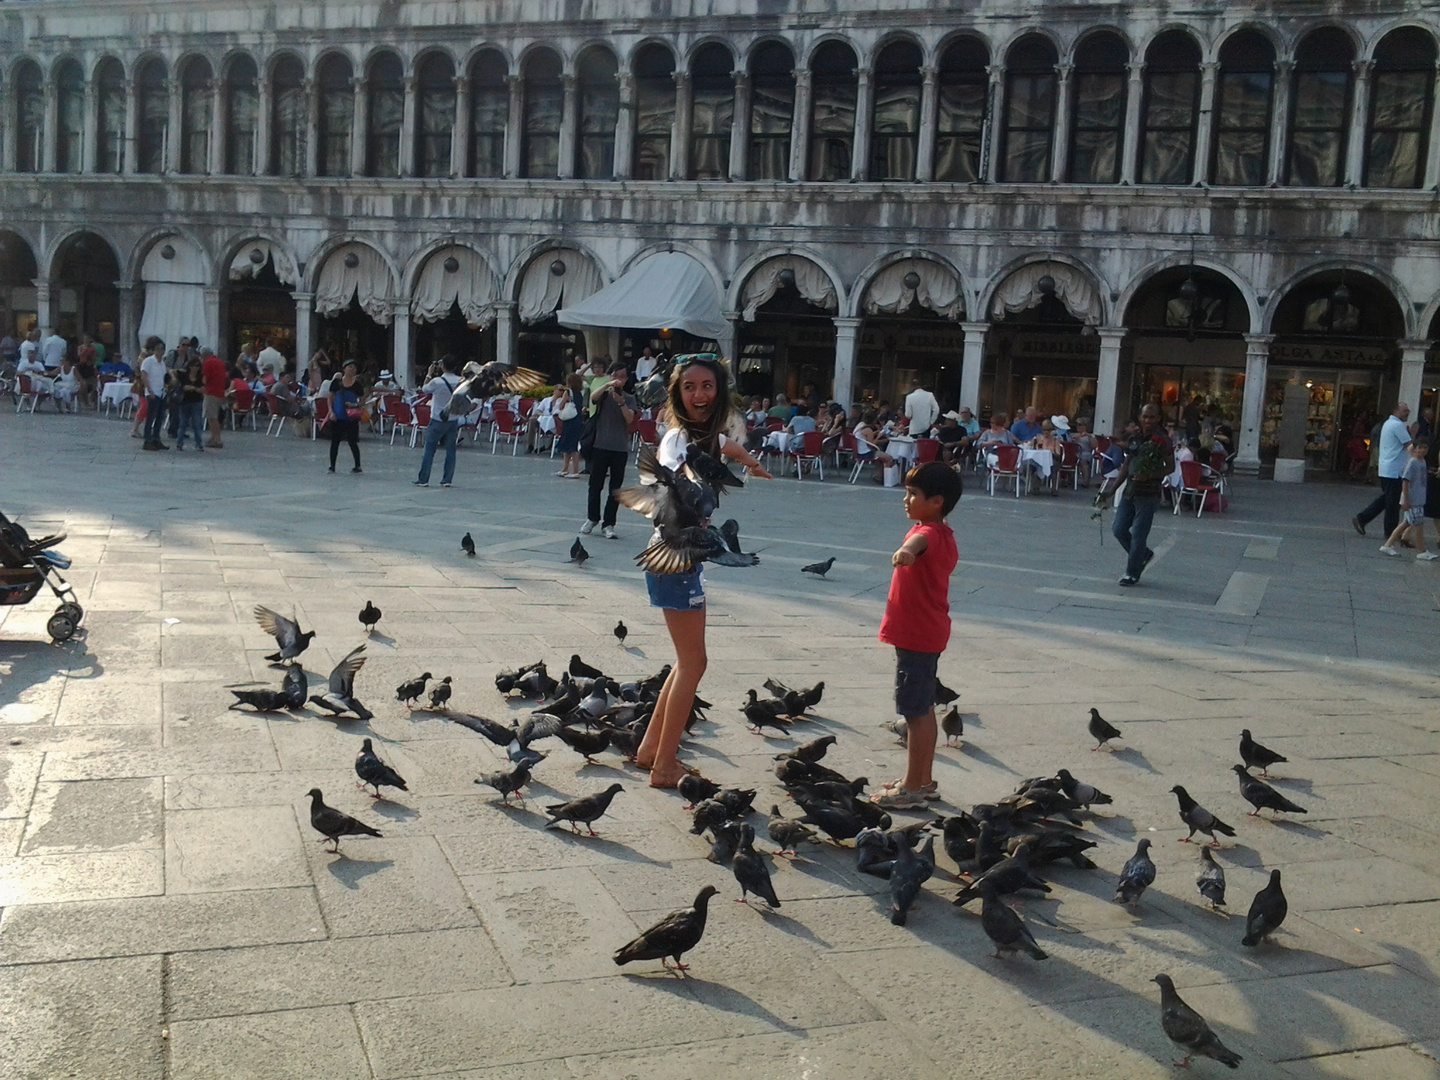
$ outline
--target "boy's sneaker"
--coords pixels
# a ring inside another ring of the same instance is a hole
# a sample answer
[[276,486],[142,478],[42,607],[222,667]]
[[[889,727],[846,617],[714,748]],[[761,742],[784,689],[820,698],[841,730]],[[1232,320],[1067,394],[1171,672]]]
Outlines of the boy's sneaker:
[[[918,790],[928,801],[936,801],[940,799],[937,781],[933,780]],[[888,793],[894,791],[901,790],[903,786],[903,778],[884,782],[880,789],[880,793]]]
[[1119,586],[1130,587],[1136,585],[1139,581],[1138,577],[1132,576],[1127,574],[1119,579],[1117,583]]
[[417,479],[411,481],[412,485],[417,487],[428,488],[429,486],[428,482],[423,482]]
[[1397,549],[1387,544],[1379,546],[1379,552],[1388,556],[1397,557],[1401,554]]
[[618,539],[618,535],[614,527],[606,526],[602,531],[604,538],[613,540]]
[[1433,561],[1440,557],[1437,553],[1433,552],[1427,550],[1416,555],[1416,559],[1420,561]]
[[879,791],[871,797],[872,804],[882,809],[891,810],[917,810],[926,808],[926,797],[924,793],[910,791],[901,787]]
[[579,530],[582,535],[591,535],[598,522],[595,521],[586,520]]

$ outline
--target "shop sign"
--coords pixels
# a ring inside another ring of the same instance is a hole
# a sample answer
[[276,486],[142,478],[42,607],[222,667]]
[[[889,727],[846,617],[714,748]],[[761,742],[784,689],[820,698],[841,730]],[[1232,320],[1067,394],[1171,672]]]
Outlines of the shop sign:
[[1069,357],[1099,358],[1099,336],[1094,334],[1076,334],[1071,335],[1037,336],[1028,335],[1015,337],[1011,356],[1024,357],[1064,358]]
[[1270,351],[1270,361],[1278,365],[1289,366],[1326,366],[1331,367],[1382,366],[1390,359],[1390,351],[1385,348],[1376,346],[1355,346],[1335,344],[1300,344],[1272,343]]
[[963,334],[941,330],[893,331],[865,330],[860,337],[861,347],[877,349],[884,348],[894,348],[906,351],[957,352],[963,348]]

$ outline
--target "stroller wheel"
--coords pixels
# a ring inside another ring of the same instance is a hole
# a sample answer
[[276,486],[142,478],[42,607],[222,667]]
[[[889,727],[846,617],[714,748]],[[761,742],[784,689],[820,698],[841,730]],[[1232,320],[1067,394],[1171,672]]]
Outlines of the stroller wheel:
[[65,601],[61,606],[61,611],[68,616],[71,622],[77,627],[83,619],[84,611],[81,605],[74,601]]
[[67,641],[74,635],[77,626],[63,610],[51,616],[47,623],[47,631],[53,640],[57,644]]

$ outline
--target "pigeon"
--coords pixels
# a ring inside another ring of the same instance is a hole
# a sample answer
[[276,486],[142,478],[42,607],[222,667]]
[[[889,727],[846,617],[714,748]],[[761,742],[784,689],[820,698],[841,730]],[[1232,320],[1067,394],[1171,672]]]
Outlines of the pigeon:
[[520,675],[514,682],[514,689],[519,690],[523,696],[540,702],[553,694],[559,684],[553,678],[549,677],[546,665],[542,662]]
[[952,706],[949,711],[942,716],[939,721],[941,729],[946,736],[946,746],[952,745],[954,740],[962,738],[964,729],[963,720],[957,706]]
[[[660,959],[666,970],[682,972],[689,968],[681,962],[681,956],[696,947],[702,937],[707,920],[708,902],[719,890],[708,884],[699,891],[691,907],[674,911],[614,954],[615,964],[620,965],[635,961]],[[674,959],[673,969],[668,959]]]
[[427,671],[414,679],[408,680],[396,688],[396,699],[411,707],[424,693],[427,682],[434,677]]
[[1237,774],[1241,796],[1256,808],[1246,816],[1258,816],[1261,809],[1270,809],[1274,812],[1307,813],[1305,809],[1289,800],[1269,785],[1248,773],[1244,765],[1236,765],[1231,768]]
[[798,842],[818,843],[819,839],[814,830],[800,821],[785,818],[780,811],[778,805],[772,805],[767,831],[770,839],[781,847],[775,854],[781,855],[798,856]]
[[1161,973],[1153,979],[1161,988],[1161,1025],[1167,1037],[1185,1052],[1183,1060],[1172,1063],[1177,1067],[1188,1067],[1193,1057],[1197,1055],[1214,1059],[1234,1070],[1243,1058],[1223,1045],[1201,1015],[1189,1007],[1179,996],[1170,977]]
[[339,853],[339,837],[349,835],[367,835],[377,837],[383,837],[381,833],[350,816],[325,804],[320,788],[313,788],[307,793],[311,800],[311,823],[313,828],[322,834],[323,842],[333,843],[330,853]]
[[752,688],[747,691],[748,701],[742,706],[742,710],[747,719],[749,728],[759,735],[764,727],[768,726],[784,731],[788,730],[791,722],[781,717],[785,706],[777,699],[760,700],[755,690]]
[[353,685],[355,676],[365,663],[366,658],[363,654],[366,646],[362,643],[345,656],[332,670],[329,676],[327,690],[323,695],[311,695],[310,702],[336,715],[350,712],[364,722],[374,717],[358,699],[353,696]]
[[1218,910],[1224,906],[1226,883],[1223,868],[1216,863],[1208,847],[1201,846],[1201,867],[1196,879],[1196,885],[1202,897],[1209,903],[1211,910]]
[[771,909],[778,909],[781,905],[773,887],[768,870],[759,854],[754,850],[753,843],[755,835],[753,827],[747,823],[742,825],[740,846],[732,861],[732,871],[742,890],[742,895],[736,902],[746,903],[748,893],[754,893],[765,901]]
[[612,735],[611,729],[603,728],[597,732],[583,731],[562,726],[554,733],[567,745],[585,758],[586,764],[601,764],[594,759],[594,755],[602,752],[609,747]]
[[568,671],[572,677],[581,677],[595,679],[603,677],[603,672],[585,663],[578,654],[572,654],[569,662]]
[[721,531],[708,523],[724,488],[743,486],[743,482],[719,461],[692,444],[686,447],[683,460],[674,471],[660,463],[655,447],[642,445],[637,462],[640,484],[616,492],[618,501],[652,520],[660,538],[636,556],[636,562],[649,572],[660,574],[685,573],[704,561],[727,566],[751,566],[759,564],[759,555],[733,552]]
[[801,573],[813,574],[824,579],[836,560],[833,556],[823,561],[801,567]]
[[982,901],[981,920],[982,928],[996,947],[993,957],[1000,958],[1022,950],[1038,961],[1047,959],[1049,955],[1040,948],[1019,914],[1000,900],[1000,895],[993,882],[983,881],[980,886]]
[[573,832],[579,833],[578,824],[584,824],[590,836],[600,835],[593,829],[593,822],[605,814],[616,793],[625,790],[621,784],[615,783],[603,791],[560,804],[553,804],[544,808],[551,819],[544,827],[548,828],[561,822],[570,822]]
[[1268,767],[1273,764],[1289,762],[1287,758],[1254,741],[1248,728],[1243,729],[1241,735],[1239,750],[1241,758],[1247,768],[1260,768],[1263,776],[1268,776]]
[[587,560],[591,557],[588,551],[577,536],[570,550],[570,561],[577,566],[582,568]]
[[1099,713],[1093,706],[1090,710],[1090,719],[1088,725],[1088,730],[1091,736],[1097,740],[1097,746],[1092,748],[1092,751],[1101,749],[1111,740],[1123,737],[1118,729],[1108,722]]
[[491,773],[482,778],[476,779],[474,783],[489,786],[502,794],[503,802],[507,803],[511,794],[516,794],[523,806],[524,799],[519,790],[530,782],[529,765],[522,763],[507,771],[502,770]]
[[618,620],[613,632],[619,644],[623,647],[628,633],[628,629],[623,622],[623,620]]
[[684,809],[694,809],[697,804],[711,798],[721,790],[719,785],[701,776],[686,773],[679,782],[678,789],[683,798],[687,800]]
[[461,713],[449,713],[448,719],[482,735],[497,746],[507,747],[516,739],[516,730],[479,715]]
[[[890,838],[894,841],[895,855],[889,879],[892,903],[890,920],[893,925],[906,926],[908,911],[915,901],[922,885],[933,873],[933,856],[927,861],[918,857],[903,834],[892,833]],[[933,837],[929,837],[926,843],[933,849]]]
[[1117,885],[1115,902],[1123,902],[1132,907],[1137,905],[1146,888],[1154,882],[1157,868],[1147,853],[1152,844],[1148,838],[1143,838],[1138,841],[1135,853],[1123,866]]
[[695,805],[692,811],[692,824],[691,833],[698,836],[707,829],[736,817],[726,805],[712,798],[708,798]]
[[266,660],[272,662],[292,661],[307,649],[316,635],[314,631],[301,632],[296,621],[285,617],[266,607],[258,605],[254,609],[254,615],[263,630],[275,638],[280,648],[278,652],[265,656]]
[[855,810],[818,803],[806,807],[806,813],[799,819],[802,823],[814,825],[837,843],[854,838],[865,828],[865,823]]
[[894,865],[893,839],[884,832],[875,828],[864,828],[855,838],[856,868],[858,872],[886,879],[890,878]]
[[1235,830],[1201,806],[1191,797],[1183,786],[1177,785],[1170,790],[1178,799],[1180,817],[1190,830],[1189,835],[1180,841],[1189,843],[1197,830],[1210,836],[1210,844],[1216,847],[1220,846],[1215,831],[1230,837],[1236,836]]
[[389,766],[382,762],[374,752],[371,738],[364,738],[361,750],[357,756],[354,767],[357,775],[364,782],[360,785],[362,789],[366,782],[375,788],[374,798],[379,799],[381,795],[379,790],[382,785],[395,787],[403,791],[408,791],[407,783]]
[[719,865],[728,866],[739,848],[741,837],[741,822],[728,820],[712,825],[710,829],[713,840],[707,859]]
[[288,703],[287,708],[295,709],[301,707],[305,704],[308,691],[308,679],[301,665],[295,664],[286,668],[282,681],[282,690],[286,694]]
[[287,666],[280,690],[268,688],[256,689],[229,689],[237,700],[228,706],[232,711],[242,705],[248,705],[260,712],[274,712],[299,708],[305,704],[308,684],[303,668],[298,663]]
[[743,554],[739,536],[739,526],[737,520],[732,518],[722,523],[719,527],[719,531],[730,551],[736,554]]
[[462,538],[460,542],[461,549],[468,557],[474,557],[476,553],[475,543],[471,534],[467,531]]
[[372,632],[382,617],[382,611],[371,602],[367,601],[357,617],[368,634]]
[[896,735],[900,746],[908,746],[908,723],[902,716],[891,720],[881,722],[880,726]]
[[462,373],[465,377],[454,390],[449,402],[440,415],[441,420],[468,415],[478,403],[502,393],[519,394],[545,386],[550,377],[538,371],[497,360],[482,364],[472,360],[463,366]]
[[1092,785],[1077,780],[1065,769],[1059,769],[1056,775],[1061,783],[1061,789],[1068,798],[1088,810],[1092,804],[1104,805],[1113,803],[1113,798]]
[[998,862],[959,893],[953,902],[957,906],[963,906],[982,894],[978,891],[982,884],[988,882],[994,886],[998,894],[1009,894],[1023,889],[1036,890],[1047,893],[1051,892],[1050,887],[1031,873],[1029,862],[1029,845],[1020,843],[1014,853]]
[[823,758],[831,745],[838,741],[834,735],[827,735],[808,742],[776,756],[774,760],[794,760],[807,763],[817,762]]
[[949,705],[958,699],[959,693],[945,686],[937,677],[935,684],[935,695],[934,704],[938,706]]
[[732,788],[720,790],[712,798],[723,805],[731,812],[732,816],[741,817],[753,812],[753,802],[758,792],[754,789],[745,789]]
[[1283,922],[1288,912],[1288,904],[1281,885],[1281,870],[1272,869],[1269,883],[1257,893],[1252,902],[1246,921],[1246,933],[1241,943],[1244,947],[1254,947],[1277,930]]
[[435,710],[444,709],[452,693],[452,677],[446,676],[435,686],[430,690],[430,709]]

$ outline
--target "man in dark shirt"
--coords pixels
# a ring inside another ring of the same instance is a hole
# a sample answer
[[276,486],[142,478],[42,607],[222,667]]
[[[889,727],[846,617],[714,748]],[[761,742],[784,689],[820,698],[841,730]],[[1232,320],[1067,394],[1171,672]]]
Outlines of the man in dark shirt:
[[597,383],[590,395],[591,408],[597,421],[595,441],[591,452],[587,518],[581,529],[582,534],[590,534],[601,522],[601,492],[608,474],[609,492],[603,515],[603,535],[609,539],[617,539],[615,528],[619,504],[615,494],[623,483],[630,442],[629,426],[635,416],[636,398],[623,392],[629,375],[624,361],[616,361],[609,366],[607,381]]
[[941,460],[948,464],[954,464],[960,461],[967,446],[967,432],[959,423],[959,414],[953,410],[942,414],[940,425],[935,434],[935,438],[940,442]]
[[1140,431],[1128,435],[1125,447],[1125,459],[1113,481],[1106,484],[1097,501],[1124,485],[1112,529],[1114,536],[1128,555],[1126,572],[1117,583],[1127,587],[1136,585],[1154,553],[1147,545],[1154,514],[1160,500],[1162,479],[1175,470],[1173,447],[1160,428],[1160,411],[1154,403],[1145,405],[1140,414]]

